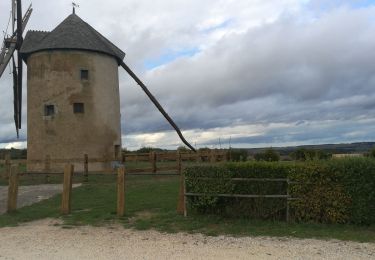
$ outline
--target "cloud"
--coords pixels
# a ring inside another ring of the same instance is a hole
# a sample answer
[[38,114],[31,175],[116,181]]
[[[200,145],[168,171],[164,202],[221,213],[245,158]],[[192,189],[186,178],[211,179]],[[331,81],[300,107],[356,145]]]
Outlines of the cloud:
[[[271,1],[249,0],[165,1],[107,1],[105,6],[101,1],[81,1],[77,13],[127,53],[125,60],[142,79],[186,134],[191,142],[202,146],[215,144],[220,137],[226,143],[229,139],[241,146],[323,142],[337,142],[357,140],[374,140],[370,124],[358,123],[374,119],[375,111],[375,68],[373,47],[375,43],[375,6],[366,0],[352,6],[351,1],[301,1],[293,0]],[[182,144],[176,135],[140,89],[124,72],[120,70],[120,84],[122,123],[124,145],[135,148],[144,145],[171,147]],[[34,12],[28,28],[51,30],[71,12],[71,8],[66,1],[34,1]],[[14,141],[11,106],[11,78],[6,74],[0,81],[1,123],[0,140]],[[1,11],[0,25],[6,23],[6,11]],[[8,10],[6,3],[0,3],[0,10]],[[20,136],[25,140],[27,129],[23,129]],[[319,128],[327,123],[331,122],[328,128]]]

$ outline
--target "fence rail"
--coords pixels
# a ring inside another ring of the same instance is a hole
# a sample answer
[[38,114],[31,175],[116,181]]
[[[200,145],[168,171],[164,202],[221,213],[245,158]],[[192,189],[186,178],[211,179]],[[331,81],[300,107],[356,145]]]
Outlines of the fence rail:
[[[0,171],[0,178],[2,177],[8,181],[8,213],[17,209],[17,202],[19,177],[29,176],[33,179],[33,176],[41,176],[45,178],[45,182],[49,182],[49,176],[58,175],[63,177],[63,192],[61,210],[61,214],[69,214],[70,210],[73,177],[80,174],[84,176],[84,181],[88,181],[89,175],[117,175],[118,191],[117,214],[121,217],[124,213],[124,197],[125,167],[126,169],[126,175],[151,175],[155,176],[182,175],[182,164],[187,161],[198,162],[207,162],[209,163],[227,161],[227,150],[213,150],[209,152],[185,153],[178,151],[174,153],[170,152],[166,153],[153,152],[141,154],[122,154],[120,159],[116,160],[105,158],[91,158],[86,153],[80,158],[61,159],[57,158],[53,158],[49,155],[45,156],[44,160],[11,159],[9,155],[6,155],[4,160],[0,160],[0,166],[4,166],[2,171]],[[115,167],[98,171],[90,171],[90,163],[111,163]],[[134,162],[145,162],[150,163],[144,168],[130,168],[126,165]],[[27,165],[39,164],[43,165],[43,170],[39,171],[27,171]],[[63,164],[64,169],[57,171],[53,171],[53,163]],[[82,164],[82,171],[75,171],[74,168],[78,164]],[[159,162],[167,162],[171,164],[166,166],[158,166]],[[26,169],[20,169],[20,165],[26,166]]]
[[[50,175],[63,175],[63,169],[58,170],[54,170],[54,164],[59,164],[62,166],[65,164],[73,164],[76,166],[82,165],[81,168],[86,179],[91,174],[106,172],[107,174],[114,173],[119,166],[124,165],[126,166],[128,175],[139,174],[145,174],[152,173],[157,174],[174,171],[176,175],[181,175],[181,164],[184,162],[192,162],[201,163],[208,162],[210,163],[227,161],[228,150],[211,150],[209,151],[200,151],[196,153],[184,152],[161,152],[139,153],[135,154],[131,153],[123,153],[117,160],[110,158],[95,158],[91,157],[87,154],[83,154],[82,158],[70,158],[64,159],[58,158],[54,158],[48,155],[43,159],[33,160],[35,159],[10,159],[10,155],[6,155],[5,159],[0,161],[0,165],[5,165],[5,168],[9,168],[12,164],[19,164],[28,166],[33,165],[40,164],[42,169],[37,171],[32,171],[28,170],[18,173],[21,175],[32,175],[44,173],[47,177]],[[100,172],[91,170],[91,164],[95,163],[104,163],[111,164],[111,167],[106,169],[101,169]],[[149,164],[138,168],[136,167],[138,163],[147,163]],[[167,164],[169,165],[158,165],[161,163]],[[133,167],[128,167],[128,163]],[[9,176],[2,176],[7,178]]]
[[[296,182],[292,182],[287,178],[224,178],[223,180],[231,181],[256,182],[286,182],[286,194],[235,194],[208,193],[200,193],[188,192],[186,186],[186,177],[183,173],[181,176],[181,183],[182,187],[180,190],[180,195],[178,211],[186,217],[187,215],[187,197],[195,197],[210,196],[214,197],[237,198],[275,198],[286,199],[286,221],[289,222],[289,212],[290,210],[289,201],[293,200],[297,200],[299,198],[293,198],[289,193],[289,185]],[[199,177],[196,179],[203,180],[213,180],[216,178],[204,177]]]

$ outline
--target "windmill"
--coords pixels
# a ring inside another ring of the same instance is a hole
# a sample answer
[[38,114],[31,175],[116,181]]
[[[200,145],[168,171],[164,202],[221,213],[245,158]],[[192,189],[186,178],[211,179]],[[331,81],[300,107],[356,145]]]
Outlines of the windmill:
[[14,87],[14,119],[17,133],[21,129],[22,91],[22,60],[27,64],[28,72],[28,133],[27,137],[28,155],[28,160],[39,160],[48,155],[61,159],[65,156],[77,156],[88,153],[109,158],[116,158],[121,147],[120,110],[118,90],[119,86],[118,81],[117,67],[121,66],[136,82],[177,133],[184,144],[194,151],[194,147],[185,139],[177,125],[167,113],[145,85],[129,67],[124,61],[125,53],[117,47],[92,27],[75,14],[75,7],[79,6],[73,3],[73,13],[50,32],[38,31],[29,31],[23,40],[22,34],[33,10],[30,6],[22,19],[21,0],[12,1],[12,33],[5,38],[0,57],[0,78],[11,59]]
[[0,79],[3,74],[7,66],[11,60],[11,65],[13,77],[14,116],[14,120],[17,136],[18,139],[19,135],[19,129],[21,129],[22,109],[22,87],[23,67],[23,63],[22,58],[19,52],[21,48],[23,40],[23,32],[26,26],[32,12],[32,6],[30,5],[26,12],[24,16],[22,16],[22,5],[21,1],[12,0],[11,20],[10,20],[12,27],[12,31],[10,35],[5,35],[3,43],[0,54]]

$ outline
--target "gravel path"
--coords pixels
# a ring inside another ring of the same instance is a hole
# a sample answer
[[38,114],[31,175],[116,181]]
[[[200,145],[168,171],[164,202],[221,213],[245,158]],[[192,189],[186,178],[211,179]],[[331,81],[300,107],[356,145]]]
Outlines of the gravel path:
[[346,242],[333,240],[327,241],[311,239],[274,238],[262,237],[252,237],[236,238],[220,236],[216,237],[208,237],[198,234],[193,235],[184,233],[166,234],[153,231],[136,231],[123,228],[119,226],[111,227],[79,227],[67,230],[56,225],[58,221],[49,219],[30,223],[17,227],[0,228],[0,259],[116,259],[305,259],[375,259],[375,243],[367,243]]
[[[51,197],[57,194],[62,192],[62,184],[42,184],[44,185],[39,185],[21,186],[19,187],[17,203],[17,208],[23,207],[40,201]],[[7,186],[0,186],[0,215],[6,212],[8,188]],[[79,184],[73,184],[73,188],[81,185]]]

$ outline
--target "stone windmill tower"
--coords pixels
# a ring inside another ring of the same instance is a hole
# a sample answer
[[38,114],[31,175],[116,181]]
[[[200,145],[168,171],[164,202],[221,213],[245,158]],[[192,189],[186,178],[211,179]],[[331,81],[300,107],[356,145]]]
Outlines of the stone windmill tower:
[[[0,77],[11,57],[17,50],[18,62],[18,67],[14,66],[12,71],[16,75],[14,85],[15,107],[15,120],[17,132],[21,128],[22,66],[22,59],[27,65],[27,108],[28,112],[27,125],[27,137],[28,161],[43,161],[47,155],[52,158],[61,159],[82,158],[83,154],[87,154],[92,158],[104,158],[109,161],[117,160],[121,153],[121,124],[118,67],[122,66],[136,81],[176,131],[184,143],[194,150],[191,146],[183,137],[177,126],[146,87],[123,61],[125,53],[76,15],[75,11],[50,32],[38,31],[28,31],[24,40],[22,34],[32,10],[30,7],[22,20],[21,1],[13,1],[13,8],[17,10],[17,27],[9,38],[5,40],[0,57]],[[43,164],[29,163],[28,170],[42,170]],[[90,165],[91,169],[101,170],[109,166],[104,164]],[[62,165],[57,163],[50,165],[52,169],[61,169]]]
[[53,158],[67,159],[72,158],[82,158],[84,153],[94,158],[105,158],[109,160],[116,160],[121,152],[120,106],[119,93],[118,64],[126,56],[123,52],[81,19],[75,14],[71,14],[51,32],[29,31],[26,35],[21,50],[21,55],[27,66],[28,75],[27,92],[28,128],[27,140],[28,150],[28,160],[40,160],[49,155]]

